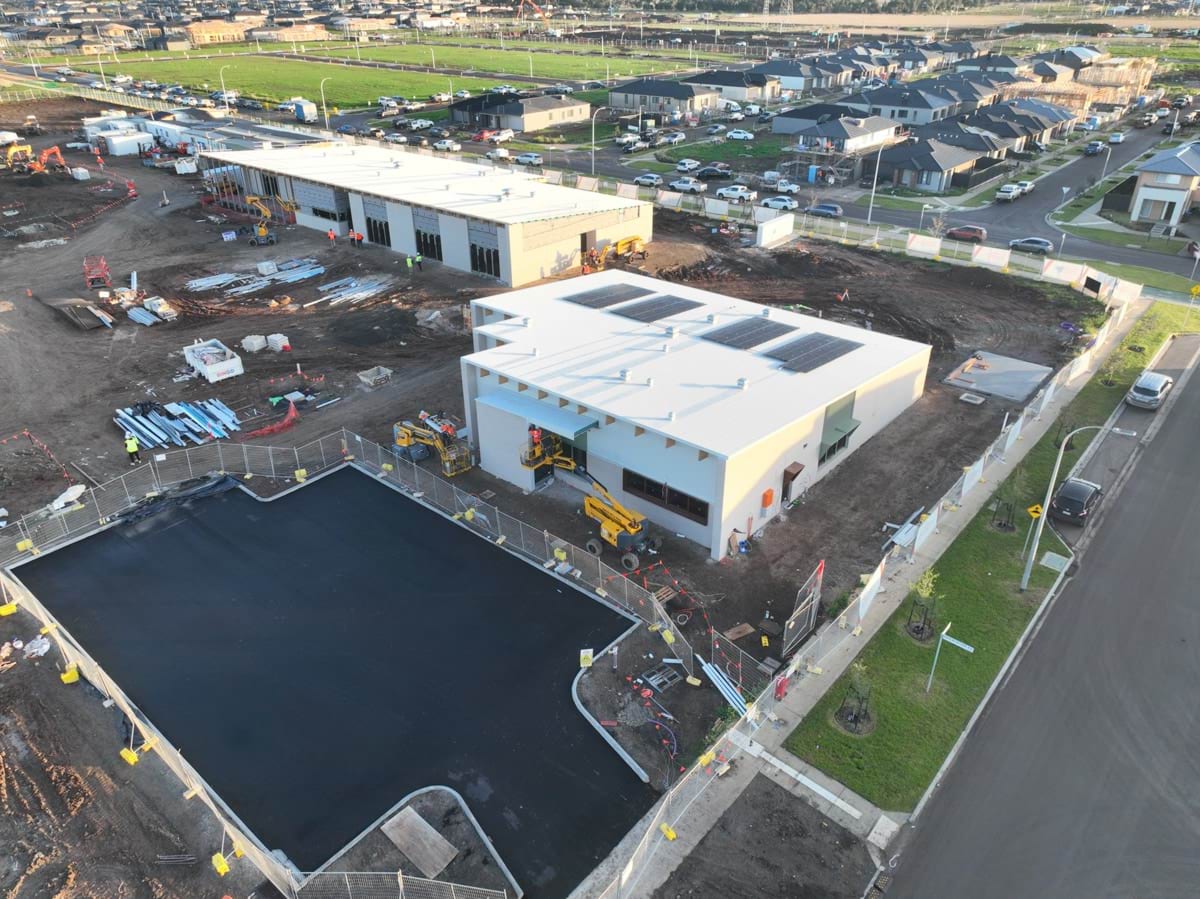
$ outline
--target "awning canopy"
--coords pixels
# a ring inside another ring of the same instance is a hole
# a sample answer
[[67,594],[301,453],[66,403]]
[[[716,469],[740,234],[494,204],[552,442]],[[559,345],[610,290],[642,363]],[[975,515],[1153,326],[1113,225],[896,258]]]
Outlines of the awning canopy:
[[589,415],[582,415],[539,401],[532,397],[509,390],[499,390],[476,398],[477,403],[507,412],[524,419],[527,424],[536,424],[545,430],[572,441],[578,440],[581,435],[589,429],[599,426],[598,419]]

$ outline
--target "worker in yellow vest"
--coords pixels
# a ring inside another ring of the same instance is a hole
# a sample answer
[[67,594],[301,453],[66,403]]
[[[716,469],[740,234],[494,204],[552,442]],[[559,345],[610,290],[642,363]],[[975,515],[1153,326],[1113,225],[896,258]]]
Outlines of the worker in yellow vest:
[[125,439],[125,449],[129,455],[131,467],[141,462],[140,455],[140,446],[137,437],[131,433],[127,433]]

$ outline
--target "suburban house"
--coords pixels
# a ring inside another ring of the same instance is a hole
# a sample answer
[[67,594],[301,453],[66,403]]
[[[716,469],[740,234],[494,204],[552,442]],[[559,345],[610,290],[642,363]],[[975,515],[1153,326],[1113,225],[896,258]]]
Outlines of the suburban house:
[[829,103],[816,103],[779,113],[772,121],[772,132],[778,134],[796,134],[810,127],[845,117],[853,117],[861,115],[859,111],[849,106]]
[[927,49],[936,51],[942,54],[947,64],[954,64],[961,60],[972,58],[978,55],[981,51],[978,45],[968,40],[956,40],[952,41],[936,41],[926,45]]
[[852,154],[875,151],[882,145],[894,143],[902,127],[895,120],[872,116],[859,118],[845,117],[812,125],[795,133],[799,143],[807,149]]
[[323,24],[305,22],[284,26],[266,26],[253,29],[247,33],[247,38],[256,40],[286,42],[293,41],[323,41],[330,40],[333,36],[329,34]]
[[934,70],[944,63],[944,57],[939,53],[925,49],[913,48],[904,51],[894,57],[902,70],[913,73],[922,73]]
[[777,101],[781,91],[781,82],[777,76],[749,71],[715,70],[694,75],[681,79],[682,83],[713,90],[723,99],[730,100],[740,103],[767,103]]
[[640,79],[611,88],[609,96],[609,105],[616,109],[665,113],[678,113],[684,115],[696,115],[717,108],[719,96],[715,90],[702,86],[667,80]]
[[1039,60],[1033,64],[1030,75],[1043,83],[1053,83],[1061,81],[1068,81],[1074,78],[1075,71],[1066,66],[1045,60]]
[[977,160],[984,154],[943,143],[935,139],[922,138],[905,142],[884,150],[880,154],[878,183],[934,193],[942,193],[954,186],[955,177],[959,177],[960,181],[969,177]]
[[1189,143],[1159,152],[1136,168],[1137,179],[1130,208],[1131,221],[1163,224],[1173,231],[1178,225],[1183,215],[1189,210],[1200,194],[1200,143]]
[[957,112],[957,103],[938,94],[920,89],[895,86],[853,94],[842,99],[841,103],[868,115],[894,119],[904,124],[924,124],[944,118]]
[[966,124],[958,118],[912,128],[911,133],[914,137],[933,140],[962,149],[978,153],[985,157],[999,160],[1005,158],[1016,145],[1016,139],[1011,137],[1002,137],[980,127]]
[[961,60],[956,64],[956,69],[961,72],[965,71],[996,72],[1015,75],[1026,69],[1026,64],[1008,55],[993,52],[989,52],[972,58]]
[[207,44],[240,42],[244,40],[250,26],[245,23],[229,22],[221,20],[209,20],[205,21],[194,22],[185,26],[184,30],[192,46],[198,46]]
[[590,115],[590,106],[587,102],[566,97],[544,96],[524,98],[508,93],[491,93],[456,102],[450,106],[451,121],[458,124],[491,129],[511,129],[518,132],[532,132],[588,120]]
[[791,59],[773,59],[750,68],[747,72],[777,77],[782,90],[796,92],[810,91],[830,87],[831,73],[814,67],[810,61]]

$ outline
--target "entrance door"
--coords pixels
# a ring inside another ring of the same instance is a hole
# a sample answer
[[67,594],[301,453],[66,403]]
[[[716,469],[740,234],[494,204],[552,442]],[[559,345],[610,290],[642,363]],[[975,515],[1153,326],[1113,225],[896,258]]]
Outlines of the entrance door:
[[785,468],[783,474],[781,495],[784,503],[790,503],[793,499],[792,490],[796,480],[803,471],[804,465],[798,462],[791,464]]
[[588,233],[586,232],[580,234],[580,252],[581,258],[586,257],[589,248]]

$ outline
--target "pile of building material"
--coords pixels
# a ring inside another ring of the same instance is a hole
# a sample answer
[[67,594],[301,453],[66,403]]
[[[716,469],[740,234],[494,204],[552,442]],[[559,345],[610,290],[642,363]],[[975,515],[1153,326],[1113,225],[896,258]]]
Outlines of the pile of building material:
[[197,374],[212,383],[243,374],[244,370],[240,357],[218,340],[197,341],[183,350],[185,360]]
[[240,430],[240,423],[236,414],[219,400],[210,399],[192,403],[171,403],[164,405],[153,403],[140,403],[133,406],[115,410],[113,421],[123,432],[135,434],[143,448],[166,447],[171,444],[182,447],[187,440],[198,445],[213,439],[227,439],[231,432]]
[[201,292],[222,289],[227,297],[242,296],[266,289],[279,283],[294,283],[324,274],[325,268],[312,258],[297,258],[270,265],[260,264],[257,271],[252,273],[240,272],[220,273],[186,282],[186,289],[193,292]]
[[127,316],[133,321],[144,326],[151,326],[163,322],[160,318],[148,310],[138,306],[131,306],[126,311]]
[[305,309],[325,301],[332,307],[347,302],[358,303],[376,296],[390,288],[395,279],[389,276],[374,276],[358,279],[350,277],[318,286],[317,290],[325,294],[317,299],[304,304]]

